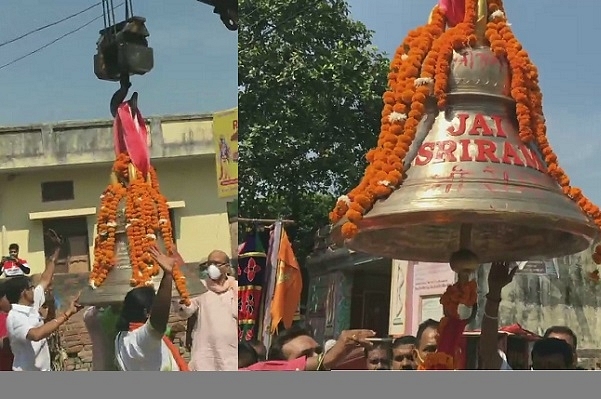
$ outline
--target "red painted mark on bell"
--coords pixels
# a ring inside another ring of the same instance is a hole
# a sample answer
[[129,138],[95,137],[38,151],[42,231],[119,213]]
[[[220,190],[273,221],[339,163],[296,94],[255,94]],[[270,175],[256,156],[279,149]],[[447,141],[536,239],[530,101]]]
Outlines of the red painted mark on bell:
[[459,165],[454,165],[449,175],[451,182],[446,185],[445,192],[449,193],[456,183],[458,183],[456,187],[457,191],[461,191],[463,187],[463,181],[465,176],[469,175],[469,172],[463,169]]
[[490,138],[497,138],[506,139],[507,135],[503,127],[503,118],[498,115],[494,115],[458,113],[452,125],[447,128],[450,139],[428,142],[424,142],[419,149],[414,162],[415,166],[424,166],[431,164],[465,162],[492,163],[518,166],[532,169],[542,172],[546,172],[546,167],[539,157],[532,150],[522,143],[514,144],[506,140],[498,141]]
[[510,180],[509,175],[507,171],[503,171],[502,176],[499,176],[499,171],[494,168],[488,166],[483,169],[483,173],[488,174],[494,180],[501,182],[501,184],[494,185],[489,183],[483,183],[486,189],[491,192],[508,192],[510,185],[509,186]]
[[[414,162],[415,166],[424,166],[431,164],[462,162],[495,163],[500,164],[511,165],[533,169],[542,172],[546,172],[546,167],[533,151],[524,145],[517,145],[507,142],[500,144],[488,139],[462,139],[457,142],[450,140],[445,140],[423,143],[418,151]],[[475,151],[469,150],[475,147]]]
[[[444,185],[444,189],[445,193],[450,193],[454,189],[457,191],[461,191],[463,187],[464,183],[464,178],[470,174],[469,171],[462,168],[458,165],[453,166],[453,167],[448,175],[442,176],[436,174],[431,177],[436,181],[448,181],[448,183]],[[442,183],[436,183],[431,186],[432,189],[437,189],[441,188],[443,184]]]
[[487,67],[495,66],[499,66],[503,65],[501,59],[496,56],[492,53],[486,52],[475,52],[477,53],[472,53],[479,61],[481,66],[483,65]]
[[503,61],[491,53],[483,52],[466,51],[461,54],[458,54],[454,56],[453,62],[457,64],[461,64],[465,67],[467,67],[471,69],[485,67],[503,67]]
[[478,136],[499,137],[506,138],[507,136],[502,126],[503,118],[498,115],[487,116],[483,114],[477,114],[472,118],[470,120],[470,114],[463,113],[459,113],[455,116],[458,121],[457,127],[453,124],[447,128],[447,132],[450,136],[455,137],[461,136],[467,133],[468,134],[474,136]]

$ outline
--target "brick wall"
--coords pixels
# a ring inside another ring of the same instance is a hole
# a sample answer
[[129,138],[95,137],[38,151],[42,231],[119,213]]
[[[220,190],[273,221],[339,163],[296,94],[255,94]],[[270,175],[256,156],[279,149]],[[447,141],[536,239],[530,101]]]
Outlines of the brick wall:
[[[92,367],[92,346],[90,338],[83,321],[83,315],[84,311],[81,311],[60,328],[59,333],[62,347],[66,352],[68,357],[64,368],[69,371],[90,371]],[[56,275],[54,279],[54,290],[60,301],[61,308],[59,312],[64,311],[64,307],[69,305],[69,299],[76,294],[79,289],[87,284],[88,273],[78,274],[64,274]],[[175,333],[174,343],[180,348],[180,352],[187,361],[189,361],[189,353],[185,348],[185,332]],[[176,325],[183,326],[185,331],[186,321],[180,318],[173,313],[170,318],[169,325],[172,326]]]

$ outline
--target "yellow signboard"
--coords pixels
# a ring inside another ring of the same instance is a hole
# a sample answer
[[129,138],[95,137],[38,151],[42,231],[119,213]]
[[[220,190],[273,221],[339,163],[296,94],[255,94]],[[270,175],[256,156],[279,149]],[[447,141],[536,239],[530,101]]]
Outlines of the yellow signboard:
[[216,168],[219,198],[236,197],[238,194],[238,107],[227,111],[215,113],[213,117],[213,134],[216,157]]

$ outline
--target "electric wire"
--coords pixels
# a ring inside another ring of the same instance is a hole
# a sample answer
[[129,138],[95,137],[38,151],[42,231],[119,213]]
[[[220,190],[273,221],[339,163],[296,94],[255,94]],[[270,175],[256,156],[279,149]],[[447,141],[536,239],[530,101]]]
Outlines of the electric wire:
[[[10,66],[37,53],[68,37],[82,30],[88,26],[92,24],[98,20],[103,18],[105,14],[98,16],[84,24],[70,31],[47,43],[24,55],[14,59],[13,60],[2,65],[0,65],[0,70]],[[114,7],[114,9],[118,8],[124,5],[124,3],[120,3],[120,4]]]
[[103,2],[99,2],[92,5],[82,10],[61,19],[43,26],[37,28],[12,39],[0,43],[0,47],[2,47],[16,42],[33,34],[44,30],[50,27],[55,26],[61,23],[78,16],[96,7],[100,6]]

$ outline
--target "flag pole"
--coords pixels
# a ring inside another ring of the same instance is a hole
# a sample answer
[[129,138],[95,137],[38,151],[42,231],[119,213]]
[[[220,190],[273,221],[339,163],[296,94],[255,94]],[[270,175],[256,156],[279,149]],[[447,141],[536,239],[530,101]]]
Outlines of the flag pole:
[[283,229],[283,223],[280,219],[274,223],[274,227],[270,234],[270,241],[268,253],[268,266],[266,276],[266,282],[263,306],[263,315],[262,332],[263,344],[268,348],[270,347],[272,335],[270,327],[271,325],[271,315],[270,308],[274,293],[277,279],[277,274],[279,259],[279,251]]

